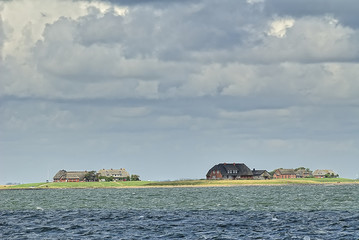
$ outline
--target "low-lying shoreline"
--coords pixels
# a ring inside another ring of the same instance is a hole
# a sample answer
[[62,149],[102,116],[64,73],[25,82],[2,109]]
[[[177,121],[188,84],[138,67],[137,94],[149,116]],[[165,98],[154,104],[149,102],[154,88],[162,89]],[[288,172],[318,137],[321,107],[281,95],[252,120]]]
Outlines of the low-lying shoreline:
[[359,184],[359,180],[347,179],[344,178],[324,179],[306,178],[304,179],[283,179],[261,180],[195,180],[163,181],[151,181],[105,182],[60,182],[38,183],[33,183],[17,185],[0,185],[0,190],[28,190],[51,189],[107,189],[111,188],[115,189],[138,188],[178,188],[209,187],[223,187],[246,186],[269,186],[292,185],[338,185]]

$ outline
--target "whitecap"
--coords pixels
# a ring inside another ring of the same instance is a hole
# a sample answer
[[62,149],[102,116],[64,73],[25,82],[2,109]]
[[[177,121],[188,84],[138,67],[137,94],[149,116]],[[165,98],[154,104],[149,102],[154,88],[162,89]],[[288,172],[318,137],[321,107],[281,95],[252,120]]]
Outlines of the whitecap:
[[44,209],[40,207],[36,207],[37,210],[39,210],[43,211]]

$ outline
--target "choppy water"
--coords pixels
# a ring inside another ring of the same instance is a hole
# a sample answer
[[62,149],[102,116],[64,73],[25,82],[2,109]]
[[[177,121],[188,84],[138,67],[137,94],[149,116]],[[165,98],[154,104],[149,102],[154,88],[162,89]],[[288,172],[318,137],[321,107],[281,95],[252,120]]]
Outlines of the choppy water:
[[194,188],[115,189],[32,190],[0,191],[0,239],[307,239],[359,239],[359,185],[349,185],[347,186],[257,186]]

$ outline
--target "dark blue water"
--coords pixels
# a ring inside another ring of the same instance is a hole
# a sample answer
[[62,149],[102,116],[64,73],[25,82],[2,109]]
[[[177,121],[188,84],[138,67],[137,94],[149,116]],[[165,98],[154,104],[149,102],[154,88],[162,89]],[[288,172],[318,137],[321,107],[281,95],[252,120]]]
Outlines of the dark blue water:
[[206,188],[167,188],[145,189],[99,189],[77,190],[30,190],[0,191],[0,239],[307,239],[359,239],[359,186],[354,184],[349,186],[273,186]]

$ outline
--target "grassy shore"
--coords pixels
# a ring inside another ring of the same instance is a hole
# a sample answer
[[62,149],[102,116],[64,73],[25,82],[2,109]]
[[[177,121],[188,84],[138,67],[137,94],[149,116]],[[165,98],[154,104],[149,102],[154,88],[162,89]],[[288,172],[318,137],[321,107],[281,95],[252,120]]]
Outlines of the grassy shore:
[[162,187],[198,187],[231,186],[274,185],[289,185],[318,184],[359,184],[358,180],[347,179],[343,178],[322,179],[310,178],[304,179],[282,179],[274,180],[276,179],[268,180],[189,180],[167,181],[143,181],[111,182],[67,182],[33,183],[10,186],[0,185],[0,189],[46,189],[81,188],[139,188]]

